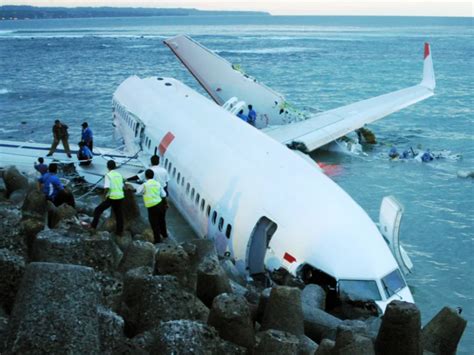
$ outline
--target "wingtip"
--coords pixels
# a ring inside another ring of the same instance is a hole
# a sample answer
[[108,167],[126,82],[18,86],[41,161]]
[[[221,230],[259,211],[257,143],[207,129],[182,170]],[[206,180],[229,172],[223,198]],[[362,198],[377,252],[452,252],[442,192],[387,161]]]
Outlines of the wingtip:
[[424,47],[424,59],[426,59],[430,54],[430,44],[427,42],[425,42]]

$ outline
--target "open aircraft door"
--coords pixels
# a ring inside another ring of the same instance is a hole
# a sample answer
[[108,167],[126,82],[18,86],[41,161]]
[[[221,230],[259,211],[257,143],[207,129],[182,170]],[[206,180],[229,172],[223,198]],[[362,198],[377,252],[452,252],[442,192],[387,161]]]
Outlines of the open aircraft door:
[[403,206],[392,196],[385,196],[382,201],[380,209],[379,220],[379,229],[386,240],[388,245],[400,268],[405,275],[411,272],[413,265],[407,253],[401,245],[399,241],[400,225],[404,210]]
[[264,263],[266,254],[272,237],[277,229],[277,224],[268,218],[266,217],[261,217],[256,224],[253,230],[247,246],[247,268],[249,275],[252,275],[264,273],[265,269],[265,265]]

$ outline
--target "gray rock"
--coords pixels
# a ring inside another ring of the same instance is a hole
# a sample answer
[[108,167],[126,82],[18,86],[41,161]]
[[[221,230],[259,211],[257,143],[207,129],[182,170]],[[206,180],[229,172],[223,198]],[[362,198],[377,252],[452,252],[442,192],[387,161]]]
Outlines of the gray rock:
[[259,300],[255,319],[260,323],[262,322],[266,306],[268,302],[272,288],[271,289],[270,287],[265,289],[261,292]]
[[3,309],[4,308],[0,307],[0,354],[2,354],[5,352],[8,333],[8,321],[9,321],[8,317],[6,313]]
[[233,343],[248,348],[253,348],[255,341],[255,336],[254,329],[248,305],[244,297],[231,294],[225,293],[215,297],[209,315],[208,324],[214,327],[218,330],[220,337]]
[[305,308],[304,313],[304,324],[305,334],[318,343],[324,338],[335,339],[336,331],[337,327],[342,324],[342,320],[322,310],[316,308],[312,309]]
[[298,337],[299,339],[299,349],[298,354],[301,355],[314,355],[316,351],[318,348],[318,344],[305,335],[303,335]]
[[199,298],[206,306],[211,307],[214,298],[221,293],[231,293],[232,289],[227,276],[216,258],[212,256],[206,256],[198,267],[196,293]]
[[9,352],[20,354],[36,354],[40,353],[57,354],[65,354],[98,353],[100,349],[98,334],[99,330],[97,312],[97,286],[95,282],[93,269],[82,266],[46,263],[30,263],[27,267],[17,295],[15,304],[10,321],[10,329],[7,347]]
[[19,209],[14,206],[9,202],[4,203],[0,203],[0,248],[5,248],[17,253],[15,254],[26,256],[27,254],[27,246],[20,227],[21,217],[21,213]]
[[37,235],[33,245],[32,260],[37,261],[52,262],[68,264],[73,264],[89,266],[99,271],[105,272],[109,272],[114,269],[115,259],[114,247],[107,233],[100,233],[94,236],[91,236],[87,234],[79,235],[68,232],[64,230],[44,230]]
[[210,239],[194,239],[184,244],[190,244],[195,246],[195,253],[193,254],[194,258],[193,260],[198,263],[206,257],[210,256],[213,257],[217,258],[217,254],[216,249],[214,243],[214,241]]
[[96,278],[99,288],[99,302],[105,307],[117,312],[120,310],[122,297],[123,287],[123,281],[120,274],[114,273],[116,274],[103,273],[97,270],[95,273]]
[[15,297],[19,288],[21,280],[23,276],[25,268],[25,261],[23,257],[15,254],[7,249],[0,249],[0,306],[5,308],[5,309],[9,314],[13,307]]
[[122,252],[125,252],[131,244],[133,240],[131,233],[128,231],[124,231],[121,236],[116,235],[115,233],[111,233],[110,236],[112,240],[119,248]]
[[47,203],[46,199],[44,195],[41,191],[35,189],[29,191],[25,199],[22,207],[22,211],[23,219],[29,218],[33,218],[38,219],[44,221],[45,217],[46,217]]
[[457,349],[458,344],[467,325],[467,321],[460,316],[456,310],[445,306],[431,321],[426,324],[422,331],[423,348],[435,354],[455,354]]
[[99,306],[97,310],[98,315],[99,329],[100,346],[100,350],[102,354],[115,354],[119,352],[123,345],[125,341],[124,328],[124,319],[112,311],[101,306]]
[[182,246],[170,244],[161,244],[156,255],[155,273],[160,274],[166,274],[176,276],[180,283],[194,293],[196,289],[197,275],[196,270],[191,269],[191,262],[189,256]]
[[392,301],[387,307],[383,317],[381,327],[375,343],[375,350],[377,354],[391,355],[400,354],[422,354],[421,337],[421,324],[420,313],[416,305],[411,303],[399,301]]
[[270,297],[266,306],[262,323],[262,330],[273,329],[285,331],[293,334],[299,336],[304,334],[304,321],[301,302],[301,292],[298,288],[285,286],[276,286],[271,289]]
[[335,346],[332,352],[336,355],[373,355],[375,354],[373,345],[372,341],[368,338],[354,332],[351,327],[343,325],[338,327],[336,339]]
[[294,335],[287,332],[276,330],[271,329],[257,333],[257,345],[255,349],[256,354],[288,355],[297,355],[299,352],[299,346],[300,342],[298,338]]
[[3,171],[3,178],[5,185],[7,197],[11,197],[12,193],[19,190],[27,190],[29,186],[28,179],[23,175],[14,167],[9,167]]
[[370,317],[364,320],[364,321],[366,328],[366,335],[374,341],[376,340],[382,321],[383,320],[379,317]]
[[373,340],[368,330],[367,325],[364,321],[358,320],[347,319],[339,323],[336,328],[329,328],[323,333],[322,338],[327,338],[332,340],[336,340],[336,337],[340,328],[348,329],[355,334],[358,334],[367,337],[371,338],[371,340],[375,341],[376,335]]
[[301,299],[303,311],[304,313],[309,312],[313,309],[316,308],[324,310],[326,306],[326,294],[323,288],[318,285],[314,284],[307,284],[301,293]]
[[135,240],[129,246],[125,252],[123,257],[119,266],[119,271],[126,272],[132,269],[139,267],[149,267],[153,268],[155,263],[155,249],[154,245],[148,242],[143,241]]
[[151,353],[160,355],[175,354],[192,354],[199,355],[222,354],[246,354],[246,350],[238,346],[223,340],[219,338],[216,330],[209,326],[196,321],[184,320],[176,320],[162,323],[157,329],[157,336],[151,348]]
[[48,202],[48,217],[51,223],[50,228],[56,228],[60,226],[60,223],[66,223],[66,228],[70,224],[74,224],[75,222],[71,220],[77,215],[77,211],[71,206],[67,204],[63,204],[56,208],[49,200]]
[[145,276],[133,270],[125,275],[124,285],[123,300],[130,311],[128,314],[124,314],[125,319],[130,325],[134,334],[138,334],[154,328],[159,325],[161,321],[181,319],[185,319],[206,321],[210,312],[205,305],[192,294],[188,292],[182,287],[174,276]]
[[333,354],[333,350],[335,346],[335,341],[328,339],[323,339],[320,343],[314,355],[331,355]]

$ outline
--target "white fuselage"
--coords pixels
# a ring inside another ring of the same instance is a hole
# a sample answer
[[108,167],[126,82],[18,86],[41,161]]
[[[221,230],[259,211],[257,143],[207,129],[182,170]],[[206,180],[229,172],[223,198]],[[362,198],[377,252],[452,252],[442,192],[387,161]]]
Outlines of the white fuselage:
[[[383,309],[388,302],[381,279],[399,267],[374,223],[365,212],[350,196],[312,164],[297,154],[178,81],[170,78],[140,78],[133,76],[123,82],[114,94],[114,124],[122,134],[129,153],[134,153],[141,148],[140,157],[145,162],[156,150],[161,157],[161,165],[167,169],[171,178],[168,187],[171,200],[199,236],[213,239],[219,254],[230,253],[240,271],[250,273],[253,252],[250,245],[251,237],[256,234],[256,223],[263,218],[277,227],[262,255],[267,269],[283,267],[295,275],[304,263],[320,270],[338,280],[367,280],[375,282],[380,293],[379,304]],[[412,296],[407,286],[394,296],[412,302]]]

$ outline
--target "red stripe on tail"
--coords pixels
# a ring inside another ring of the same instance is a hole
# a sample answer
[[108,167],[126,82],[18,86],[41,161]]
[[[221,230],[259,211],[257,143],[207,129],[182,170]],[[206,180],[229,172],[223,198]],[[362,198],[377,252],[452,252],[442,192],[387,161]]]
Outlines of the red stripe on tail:
[[174,139],[176,137],[170,132],[168,132],[163,138],[160,143],[159,146],[159,151],[161,155],[164,155],[169,146]]
[[426,59],[430,54],[430,48],[429,43],[425,43],[424,48],[424,59]]
[[296,258],[291,255],[290,254],[285,252],[284,257],[283,255],[284,260],[289,261],[287,262],[292,263],[296,261]]

